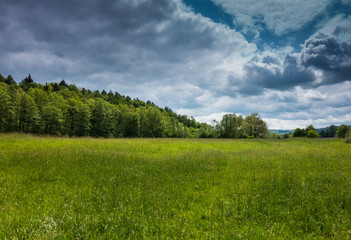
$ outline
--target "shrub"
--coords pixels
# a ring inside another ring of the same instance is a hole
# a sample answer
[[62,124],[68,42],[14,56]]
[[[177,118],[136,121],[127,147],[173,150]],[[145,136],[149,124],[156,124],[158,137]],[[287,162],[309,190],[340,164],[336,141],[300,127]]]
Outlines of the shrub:
[[248,138],[247,134],[243,132],[242,131],[239,135],[239,138],[244,138],[242,139]]
[[281,137],[279,134],[275,133],[271,133],[269,136],[269,138],[274,139],[280,139]]
[[314,130],[312,129],[307,132],[307,137],[310,138],[318,138],[319,136],[319,134]]
[[347,143],[351,143],[351,130],[349,130],[346,134],[345,138],[345,142]]
[[302,137],[306,136],[304,129],[296,128],[298,129],[295,129],[293,133],[293,137]]
[[291,136],[287,133],[286,132],[283,136],[284,139],[286,139],[290,137]]

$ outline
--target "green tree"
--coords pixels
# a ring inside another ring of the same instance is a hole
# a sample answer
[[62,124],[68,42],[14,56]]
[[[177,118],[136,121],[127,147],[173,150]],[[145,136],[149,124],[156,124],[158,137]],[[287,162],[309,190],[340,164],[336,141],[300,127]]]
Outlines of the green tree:
[[349,130],[348,126],[344,124],[340,125],[342,126],[339,126],[336,132],[336,137],[341,138],[345,138],[346,134]]
[[39,132],[40,122],[40,117],[39,112],[35,103],[33,99],[29,96],[27,94],[23,94],[20,104],[19,119],[20,132],[31,133],[37,133]]
[[0,83],[7,83],[5,82],[6,80],[6,79],[1,73],[0,76]]
[[271,133],[270,133],[268,137],[272,139],[280,139],[281,137],[281,135],[277,133],[273,133],[275,132]]
[[308,131],[306,135],[308,138],[318,138],[319,136],[319,134],[315,131],[317,130],[311,129],[309,130]]
[[90,117],[91,115],[89,107],[85,104],[80,101],[73,99],[69,99],[67,105],[65,109],[64,118],[64,125],[65,133],[69,135],[70,136],[85,136],[89,135],[90,125]]
[[36,87],[36,83],[33,80],[30,74],[27,77],[21,81],[19,85],[20,85],[20,86],[26,93],[30,88],[34,88]]
[[106,101],[103,100],[99,98],[95,101],[93,108],[91,118],[91,128],[90,130],[91,134],[89,135],[96,137],[102,136],[103,137],[109,137],[110,133],[111,126],[109,106]]
[[143,106],[144,107],[141,107],[136,110],[139,116],[139,123],[140,137],[146,137],[148,135],[148,131],[147,127],[148,123],[147,112],[147,108]]
[[123,135],[123,117],[121,113],[115,105],[113,105],[111,109],[111,115],[110,113],[111,123],[111,133],[113,137],[122,137]]
[[251,136],[255,138],[262,138],[266,135],[268,131],[267,124],[262,120],[260,115],[258,113],[254,113],[250,115],[245,117],[245,123],[243,123],[243,129],[247,136]]
[[345,138],[345,142],[347,143],[351,143],[351,130],[349,130],[346,134]]
[[14,105],[11,98],[9,91],[9,86],[2,82],[0,84],[0,132],[10,132],[12,129],[11,125],[15,119]]
[[172,115],[174,116],[171,117],[168,115],[165,121],[165,129],[164,131],[165,137],[172,137],[170,138],[180,137],[179,133],[179,129],[178,122],[176,119],[176,116]]
[[306,136],[308,132],[308,131],[312,130],[316,130],[312,124],[308,126],[305,128]]
[[64,79],[63,78],[59,84],[59,86],[67,88],[68,86]]
[[337,129],[338,128],[334,125],[330,125],[327,130],[327,134],[326,132],[327,137],[335,137]]
[[206,123],[202,123],[200,124],[201,126],[199,130],[199,134],[198,137],[203,138],[213,138],[215,135],[214,128],[215,127]]
[[8,91],[9,89],[9,94],[11,98],[12,108],[13,108],[14,116],[10,123],[9,124],[10,129],[9,131],[13,132],[20,131],[20,123],[19,119],[21,106],[21,100],[24,94],[25,94],[21,88],[17,85],[7,85],[9,86]]
[[43,108],[42,113],[42,117],[43,131],[46,135],[47,134],[61,135],[62,131],[63,121],[63,115],[61,111],[58,107],[51,103],[50,103]]
[[149,107],[146,112],[146,116],[147,122],[146,120],[145,135],[147,137],[162,137],[163,127],[163,119],[161,114],[159,110],[155,107]]
[[283,136],[284,139],[286,139],[290,137],[291,136],[287,133],[286,132]]
[[226,138],[235,138],[237,135],[238,129],[239,127],[236,120],[237,120],[237,118],[236,114],[224,114],[221,121],[221,137]]
[[268,130],[267,123],[262,119],[260,115],[257,114],[256,119],[257,117],[257,125],[255,137],[262,138],[264,138],[268,132]]
[[45,105],[49,103],[49,98],[47,92],[44,91],[44,90],[37,88],[30,88],[27,93],[35,102],[38,109],[41,114],[42,112],[42,111],[45,106]]
[[9,85],[17,85],[16,81],[15,81],[11,75],[8,75],[6,79],[5,78],[5,83]]
[[293,137],[305,137],[306,135],[305,130],[298,128],[296,128],[293,133]]
[[124,132],[124,137],[138,137],[139,135],[139,118],[137,113],[133,112],[129,112],[125,114],[123,118]]

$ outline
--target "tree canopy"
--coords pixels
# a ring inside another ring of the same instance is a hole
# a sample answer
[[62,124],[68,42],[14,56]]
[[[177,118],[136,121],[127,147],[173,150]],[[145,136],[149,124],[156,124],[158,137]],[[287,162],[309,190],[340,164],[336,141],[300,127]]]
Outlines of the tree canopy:
[[345,138],[346,135],[349,130],[348,126],[344,124],[339,127],[338,128],[336,132],[336,137],[341,138]]

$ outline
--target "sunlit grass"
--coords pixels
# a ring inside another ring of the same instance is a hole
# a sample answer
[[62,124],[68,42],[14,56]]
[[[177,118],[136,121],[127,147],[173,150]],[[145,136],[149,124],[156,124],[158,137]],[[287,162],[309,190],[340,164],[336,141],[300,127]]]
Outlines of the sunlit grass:
[[351,148],[341,140],[304,139],[268,140],[149,139],[94,139],[88,138],[76,139],[35,137],[17,134],[2,134],[0,138],[0,239],[175,239],[260,239],[325,238],[349,239],[351,234]]

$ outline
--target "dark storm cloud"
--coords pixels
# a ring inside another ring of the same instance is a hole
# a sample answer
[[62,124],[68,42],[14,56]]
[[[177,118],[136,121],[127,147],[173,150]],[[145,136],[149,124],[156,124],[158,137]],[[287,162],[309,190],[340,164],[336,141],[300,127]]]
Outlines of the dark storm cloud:
[[[235,39],[231,40],[225,36],[221,39],[215,25],[205,24],[197,19],[179,11],[179,2],[166,0],[152,0],[148,1],[134,0],[102,1],[57,1],[41,1],[37,0],[19,1],[11,1],[5,0],[0,3],[0,8],[5,13],[0,15],[0,40],[2,56],[9,55],[6,64],[11,71],[11,67],[17,71],[15,65],[24,71],[32,72],[44,67],[49,67],[53,76],[61,71],[61,77],[70,76],[77,79],[100,72],[127,73],[135,72],[133,82],[159,79],[161,75],[174,74],[167,63],[184,64],[185,68],[188,61],[192,61],[205,51],[214,51],[231,42],[236,43]],[[24,60],[32,57],[38,58],[32,62]]]
[[[55,44],[53,47],[57,54],[62,53],[72,53],[79,54],[90,53],[92,49],[83,48],[95,43],[97,39],[101,40],[102,45],[99,50],[106,48],[113,47],[118,51],[119,41],[134,42],[141,41],[139,37],[145,37],[144,41],[150,41],[144,31],[148,26],[154,24],[164,21],[174,10],[171,2],[162,0],[144,1],[137,4],[131,1],[43,1],[31,0],[33,1],[8,1],[6,8],[5,14],[0,17],[1,22],[8,22],[5,32],[11,35],[8,39],[9,47],[21,39],[12,37],[15,32],[23,32],[32,36],[34,38],[29,40],[34,40],[41,43]],[[28,47],[31,47],[28,42]],[[107,40],[114,40],[110,42]]]
[[6,22],[0,30],[0,73],[11,74],[20,82],[30,72],[36,82],[59,81],[64,78],[68,83],[75,83],[79,87],[117,91],[125,95],[153,101],[161,106],[192,109],[204,105],[203,100],[206,92],[217,92],[219,88],[225,88],[224,84],[228,70],[236,63],[239,67],[244,62],[243,57],[251,56],[256,49],[255,45],[248,43],[241,34],[222,25],[216,24],[210,20],[194,14],[177,0],[147,0],[89,1],[41,1],[37,0],[19,1],[9,1],[5,0],[0,3],[0,9],[5,13],[0,16],[0,23]]
[[244,66],[245,75],[240,86],[240,92],[249,95],[262,93],[266,89],[280,90],[284,91],[299,86],[307,88],[314,88],[319,86],[333,84],[351,80],[351,44],[339,40],[321,33],[316,34],[318,35],[313,36],[306,40],[303,48],[300,54],[290,55],[286,55],[281,65],[279,58],[272,56],[265,56],[261,58],[255,56],[248,62]]
[[246,73],[245,77],[243,81],[244,85],[242,89],[246,94],[250,94],[250,89],[256,90],[253,93],[257,94],[257,90],[262,92],[265,89],[286,90],[293,87],[300,85],[305,85],[313,81],[314,77],[313,73],[307,69],[301,69],[298,65],[298,61],[297,57],[287,55],[284,60],[281,67],[278,60],[272,57],[264,57],[261,62],[253,61],[245,65],[244,69]]
[[311,39],[306,40],[304,47],[301,54],[301,64],[306,67],[310,67],[314,68],[323,72],[323,82],[318,84],[332,84],[345,81],[351,80],[351,44],[345,42],[341,42],[334,38],[321,33],[320,33],[315,36],[310,38]]
[[[64,27],[73,24],[81,25],[88,24],[92,27],[89,31],[97,31],[104,32],[105,28],[101,26],[109,27],[110,33],[133,31],[152,21],[161,21],[167,18],[168,14],[174,10],[174,2],[161,0],[143,1],[129,1],[123,0],[113,1],[109,0],[105,1],[87,0],[60,1],[56,0],[50,1],[31,0],[23,1],[9,1],[3,0],[2,4],[7,11],[11,13],[16,13],[20,14],[12,17],[23,20],[22,24],[29,26],[32,25],[33,29],[38,29],[41,33],[46,31],[53,33],[57,28],[51,29],[56,21],[60,23],[57,27],[62,26]],[[82,33],[88,29],[77,29]]]

